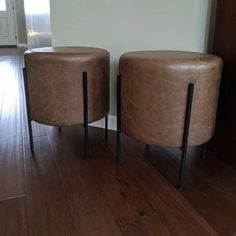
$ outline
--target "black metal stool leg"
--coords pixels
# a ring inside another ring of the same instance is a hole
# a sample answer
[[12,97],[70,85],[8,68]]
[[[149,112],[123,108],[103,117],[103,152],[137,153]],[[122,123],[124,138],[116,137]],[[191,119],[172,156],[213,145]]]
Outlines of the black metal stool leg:
[[181,191],[183,190],[183,183],[184,175],[185,167],[187,152],[187,147],[184,147],[182,151],[181,162],[179,176],[178,188],[180,192]]
[[61,130],[61,126],[58,126],[58,131],[61,132],[62,128]]
[[29,101],[28,88],[27,77],[26,68],[23,68],[23,78],[24,82],[25,98],[26,102],[27,118],[28,128],[30,143],[31,153],[34,154],[33,136],[32,132],[32,128],[30,112]]
[[83,98],[84,114],[84,123],[85,139],[85,158],[88,158],[89,154],[88,137],[88,94],[87,77],[87,72],[83,72]]
[[108,138],[108,115],[106,115],[105,118],[105,139],[107,142]]
[[190,83],[188,87],[188,91],[187,104],[185,116],[184,130],[183,139],[182,152],[181,163],[180,167],[179,178],[178,187],[179,191],[182,191],[183,189],[183,183],[185,167],[187,153],[188,145],[188,140],[189,132],[190,120],[191,116],[192,104],[194,88],[194,84]]
[[207,144],[206,142],[203,146],[202,157],[204,159],[206,159],[206,152]]
[[28,120],[28,127],[29,133],[30,143],[31,153],[34,154],[34,147],[33,140],[32,127],[31,122],[32,121]]
[[148,152],[150,149],[150,145],[149,144],[145,144],[145,152]]
[[120,156],[121,140],[121,75],[118,75],[117,78],[117,166],[121,165],[120,164]]

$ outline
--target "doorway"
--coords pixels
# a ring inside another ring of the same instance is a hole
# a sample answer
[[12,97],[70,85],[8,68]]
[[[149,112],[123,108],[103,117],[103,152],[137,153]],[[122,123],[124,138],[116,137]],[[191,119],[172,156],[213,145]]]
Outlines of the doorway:
[[25,16],[26,21],[27,37],[27,41],[28,47],[29,49],[33,48],[46,47],[51,46],[51,32],[50,11],[50,0],[24,0]]
[[0,46],[16,46],[16,39],[17,41],[16,35],[15,18],[14,9],[13,0],[0,0]]

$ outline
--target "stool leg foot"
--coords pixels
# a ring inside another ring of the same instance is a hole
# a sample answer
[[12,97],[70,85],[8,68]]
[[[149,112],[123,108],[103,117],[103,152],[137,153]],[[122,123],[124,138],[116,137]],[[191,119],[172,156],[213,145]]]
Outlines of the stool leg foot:
[[187,147],[184,147],[182,151],[182,154],[180,168],[179,177],[178,186],[178,190],[181,192],[183,189],[183,183],[184,177],[185,167],[186,161],[187,151]]
[[206,158],[206,154],[207,144],[206,142],[203,146],[202,157],[205,161]]
[[117,133],[117,162],[116,163],[118,167],[120,164],[120,154],[121,140],[120,132],[118,130]]
[[87,158],[89,157],[89,153],[88,136],[88,85],[87,76],[87,72],[83,72],[83,98],[84,114],[84,128],[85,134],[84,132],[85,138],[84,136],[85,140],[84,148],[85,150],[85,158]]
[[187,103],[185,116],[184,129],[183,138],[182,153],[180,168],[179,176],[178,187],[179,191],[182,191],[183,189],[183,184],[185,168],[186,159],[187,153],[188,143],[189,129],[191,116],[192,104],[194,88],[194,84],[190,83],[188,87],[188,90]]

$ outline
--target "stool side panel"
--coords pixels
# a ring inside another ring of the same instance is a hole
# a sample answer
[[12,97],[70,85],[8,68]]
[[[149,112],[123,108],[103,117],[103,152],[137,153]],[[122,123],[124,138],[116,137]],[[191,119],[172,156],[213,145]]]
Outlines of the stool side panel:
[[36,52],[24,55],[27,74],[31,119],[44,124],[60,126],[66,126],[82,124],[84,123],[83,109],[83,89],[82,72],[88,72],[88,115],[89,122],[92,122],[102,118],[109,113],[109,53],[100,54],[96,57],[92,57],[80,58],[79,55],[74,56],[66,55],[42,55],[38,55]]
[[214,133],[216,113],[222,66],[222,60],[214,56],[209,56],[209,61],[195,60],[183,62],[183,60],[179,63],[175,59],[175,62],[158,63],[157,61],[144,60],[123,56],[120,60],[120,72],[122,76],[121,125],[122,131],[131,137],[143,143],[169,147],[182,147],[184,123],[187,100],[188,84],[193,82],[195,86],[189,136],[189,146],[194,146],[202,144],[208,141]]

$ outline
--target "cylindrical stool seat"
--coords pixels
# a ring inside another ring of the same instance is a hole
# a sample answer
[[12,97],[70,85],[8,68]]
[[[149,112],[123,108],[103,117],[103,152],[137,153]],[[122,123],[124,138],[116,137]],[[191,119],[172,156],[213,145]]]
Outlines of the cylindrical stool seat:
[[167,147],[182,147],[188,91],[188,86],[190,83],[194,84],[194,90],[188,142],[188,146],[196,146],[207,142],[212,136],[214,131],[217,105],[222,67],[222,60],[218,57],[213,55],[189,52],[165,51],[144,51],[142,52],[132,52],[122,55],[120,59],[120,73],[122,77],[121,88],[121,130],[129,136],[143,143],[157,145]]
[[92,122],[100,119],[109,113],[109,53],[103,49],[84,47],[55,47],[53,48],[46,48],[32,49],[27,51],[24,56],[27,75],[28,91],[30,114],[30,119],[47,125],[64,126],[84,124],[83,84],[83,80],[82,76],[83,72],[87,72],[88,94],[88,122]]

